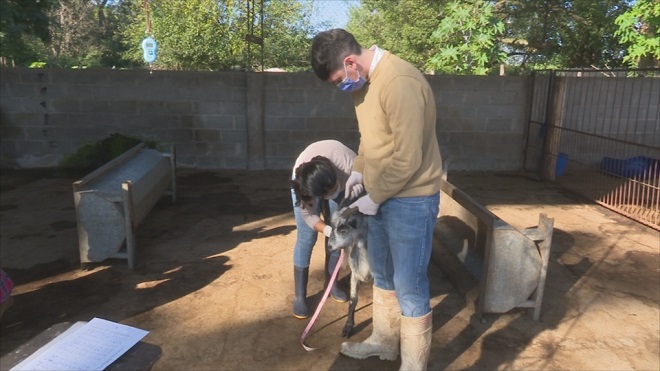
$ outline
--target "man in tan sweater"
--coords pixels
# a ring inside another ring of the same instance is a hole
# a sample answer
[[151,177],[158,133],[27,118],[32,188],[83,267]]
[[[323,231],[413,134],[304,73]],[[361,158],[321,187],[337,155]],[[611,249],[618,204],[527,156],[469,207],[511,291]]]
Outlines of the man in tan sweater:
[[312,46],[312,68],[319,79],[335,84],[342,90],[352,94],[361,138],[357,157],[345,187],[347,197],[358,195],[352,190],[363,185],[367,193],[352,204],[364,214],[369,215],[368,249],[369,261],[374,279],[373,306],[373,330],[370,337],[361,343],[344,342],[340,352],[351,357],[361,359],[374,356],[393,361],[401,354],[401,369],[426,369],[431,345],[432,315],[427,269],[431,253],[433,232],[439,208],[439,190],[442,173],[442,162],[436,135],[436,115],[434,98],[431,88],[423,74],[409,63],[386,51],[374,46],[368,49],[362,48],[351,34],[342,29],[334,29],[316,34]]

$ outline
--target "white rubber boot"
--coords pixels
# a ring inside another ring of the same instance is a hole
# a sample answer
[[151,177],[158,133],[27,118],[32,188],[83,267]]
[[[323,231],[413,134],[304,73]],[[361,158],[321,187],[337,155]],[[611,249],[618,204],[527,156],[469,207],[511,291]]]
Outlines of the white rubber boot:
[[401,310],[394,291],[380,289],[373,285],[373,327],[372,334],[362,342],[345,342],[341,344],[340,352],[349,357],[359,359],[363,359],[374,356],[379,356],[380,359],[393,361],[396,360],[399,354]]
[[400,370],[426,370],[430,353],[432,329],[432,311],[421,317],[411,317],[401,316],[401,356],[402,362]]

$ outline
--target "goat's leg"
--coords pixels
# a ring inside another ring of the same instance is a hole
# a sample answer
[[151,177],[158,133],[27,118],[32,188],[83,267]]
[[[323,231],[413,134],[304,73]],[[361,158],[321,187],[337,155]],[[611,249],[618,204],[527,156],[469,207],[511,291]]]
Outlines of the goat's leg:
[[349,305],[347,319],[344,326],[342,333],[342,337],[350,337],[354,326],[354,314],[358,301],[358,291],[360,282],[356,275],[352,273],[350,280],[350,292]]

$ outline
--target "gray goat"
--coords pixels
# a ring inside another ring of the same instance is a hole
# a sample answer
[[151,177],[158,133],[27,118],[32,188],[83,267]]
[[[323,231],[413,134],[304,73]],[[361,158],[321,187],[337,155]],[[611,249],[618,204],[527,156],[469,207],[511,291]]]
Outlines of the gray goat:
[[350,337],[352,331],[354,326],[354,314],[358,299],[358,289],[360,284],[371,278],[367,254],[367,235],[368,219],[355,208],[343,207],[338,210],[332,215],[331,220],[332,232],[328,241],[328,250],[331,253],[339,249],[343,249],[351,271],[350,280],[350,295],[348,313],[347,319],[342,332],[342,337]]

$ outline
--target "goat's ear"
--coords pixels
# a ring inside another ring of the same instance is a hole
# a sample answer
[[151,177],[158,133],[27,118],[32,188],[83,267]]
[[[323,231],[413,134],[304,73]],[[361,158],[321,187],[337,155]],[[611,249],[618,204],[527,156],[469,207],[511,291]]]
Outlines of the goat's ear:
[[359,212],[359,209],[356,207],[352,208],[348,207],[342,212],[342,217],[346,219],[349,219],[349,217],[357,212]]

